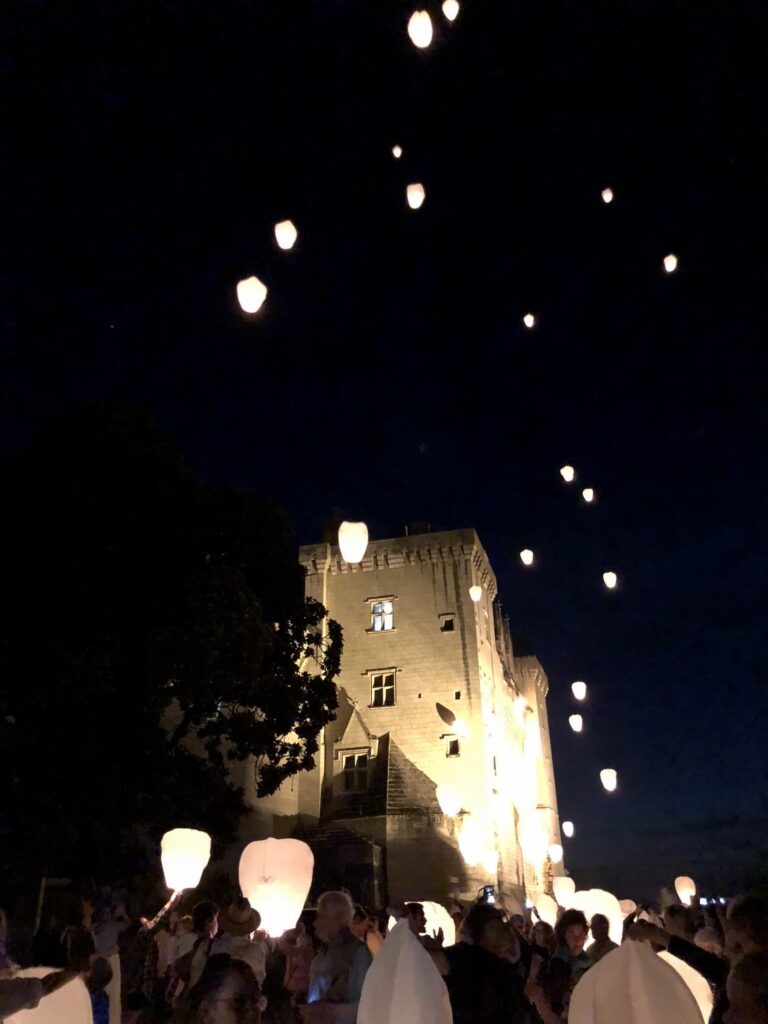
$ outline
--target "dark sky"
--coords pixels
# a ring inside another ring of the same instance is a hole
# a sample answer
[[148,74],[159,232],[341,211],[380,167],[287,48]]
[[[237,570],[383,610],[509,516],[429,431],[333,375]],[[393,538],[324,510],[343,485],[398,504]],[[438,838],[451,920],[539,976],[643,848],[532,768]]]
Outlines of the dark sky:
[[[315,542],[333,507],[368,521],[374,538],[400,533],[405,522],[426,519],[435,530],[475,526],[489,552],[512,627],[537,652],[547,670],[561,813],[578,827],[566,857],[580,887],[604,882],[621,897],[653,891],[679,873],[694,874],[705,893],[738,888],[766,847],[766,405],[766,47],[768,12],[763,2],[467,0],[452,27],[430,0],[437,36],[429,51],[416,51],[405,32],[410,6],[395,0],[167,0],[73,3],[11,1],[0,16],[5,113],[2,204],[3,444],[17,445],[64,404],[94,397],[128,401],[148,409],[178,442],[203,478],[239,484],[283,501],[297,525],[297,542]],[[269,284],[267,304],[254,319],[239,313],[233,286],[252,272]],[[585,734],[574,737],[567,725],[573,679],[590,684]],[[558,476],[567,461],[599,496],[590,508]],[[295,251],[280,253],[271,226],[287,216],[301,231]],[[428,201],[416,214],[405,208],[408,181],[423,181]],[[620,772],[620,793],[604,795],[596,773],[608,764]],[[622,587],[609,595],[600,581],[606,567],[619,571]],[[537,552],[536,570],[522,570],[516,553],[527,545]],[[660,262],[669,251],[680,256],[679,272],[666,276]],[[519,319],[531,309],[539,328],[526,332]],[[605,185],[617,196],[609,207],[599,197]]]

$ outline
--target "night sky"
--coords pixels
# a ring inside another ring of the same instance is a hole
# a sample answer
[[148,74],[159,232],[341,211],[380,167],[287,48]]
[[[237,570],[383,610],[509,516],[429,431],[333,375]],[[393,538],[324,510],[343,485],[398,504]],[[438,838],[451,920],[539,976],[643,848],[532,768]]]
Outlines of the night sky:
[[[768,10],[763,2],[465,0],[453,26],[429,0],[436,32],[431,49],[418,51],[405,33],[412,6],[393,0],[166,0],[76,3],[10,1],[0,16],[4,94],[2,329],[3,445],[13,448],[68,404],[94,398],[127,401],[151,411],[205,480],[234,483],[283,502],[296,524],[297,544],[316,542],[333,510],[368,521],[373,539],[401,534],[405,523],[425,520],[435,530],[475,526],[489,554],[519,648],[536,651],[547,672],[561,816],[577,823],[565,859],[580,888],[603,884],[621,897],[653,894],[681,872],[695,876],[703,893],[730,895],[756,874],[766,838],[768,736],[766,689],[766,214],[765,54]],[[234,284],[252,273],[269,285],[268,302],[254,318],[239,312]],[[567,727],[575,678],[591,686],[581,737]],[[297,248],[285,254],[274,245],[272,226],[288,216],[300,229]],[[405,206],[405,185],[423,181],[428,199],[417,213]],[[619,769],[620,791],[607,796],[597,776],[604,765]],[[605,568],[619,572],[620,588],[609,594],[600,581]],[[526,546],[536,551],[536,567],[524,570],[516,554]],[[568,488],[558,474],[565,462],[577,467],[577,481]],[[661,259],[672,251],[681,260],[676,274],[664,274]],[[579,498],[584,485],[598,492],[593,507]],[[520,324],[528,310],[539,317],[535,331]]]

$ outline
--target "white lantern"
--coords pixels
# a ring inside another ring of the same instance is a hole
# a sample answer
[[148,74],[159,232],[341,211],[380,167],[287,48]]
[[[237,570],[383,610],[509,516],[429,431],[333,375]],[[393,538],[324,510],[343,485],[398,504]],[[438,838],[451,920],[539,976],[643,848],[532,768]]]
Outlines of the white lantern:
[[609,892],[597,889],[592,889],[576,892],[571,900],[571,907],[582,911],[590,922],[594,914],[602,914],[609,920],[609,933],[611,940],[618,944],[622,942],[624,918],[617,899]]
[[603,786],[606,791],[611,792],[615,791],[617,787],[617,772],[613,769],[607,768],[600,771],[600,778]]
[[574,714],[569,717],[569,723],[571,727],[574,732],[578,733],[582,732],[583,726],[583,720],[582,716],[578,714]]
[[636,912],[637,908],[636,902],[630,899],[619,900],[620,910],[625,917],[630,915]]
[[453,817],[459,814],[462,806],[462,799],[457,789],[449,784],[441,784],[437,786],[436,794],[442,813],[450,817]]
[[675,889],[678,897],[685,906],[690,906],[693,898],[696,894],[696,885],[692,878],[685,876],[680,876],[675,879]]
[[469,733],[469,728],[467,723],[463,719],[455,718],[452,727],[455,734],[461,737],[467,737]]
[[573,481],[575,477],[575,471],[573,467],[569,465],[564,465],[560,470],[560,474],[563,480],[567,483],[569,483]]
[[524,326],[529,329],[531,329],[535,326],[536,320],[534,314],[530,313],[526,313],[522,318]]
[[493,874],[497,872],[498,864],[498,853],[495,849],[485,848],[481,862],[484,869],[488,874]]
[[673,273],[677,269],[678,263],[678,259],[676,255],[672,254],[668,254],[663,261],[664,268],[667,273]]
[[602,199],[605,204],[610,204],[613,200],[614,194],[611,188],[605,188],[601,194]]
[[430,45],[433,35],[433,29],[431,19],[429,14],[426,10],[413,11],[408,23],[408,33],[411,40],[416,47],[421,48],[426,48]]
[[571,687],[574,698],[579,701],[583,701],[586,697],[587,691],[587,686],[585,682],[581,681],[575,681]]
[[203,872],[210,858],[211,846],[211,837],[206,833],[199,830],[184,828],[176,828],[164,834],[161,841],[161,861],[167,886],[171,891],[176,892],[197,887]]
[[553,888],[555,899],[560,906],[566,908],[569,906],[570,899],[573,895],[575,891],[575,882],[571,877],[565,876],[556,876],[553,880]]
[[574,823],[571,821],[564,821],[561,826],[563,834],[568,838],[572,838],[574,834],[575,830]]
[[364,522],[356,522],[342,521],[338,533],[338,539],[341,556],[348,564],[359,564],[364,557],[368,544],[368,528]]
[[395,159],[399,159],[402,155],[403,151],[401,146],[395,145],[392,149],[392,154]]
[[548,852],[550,861],[555,865],[561,863],[563,859],[563,848],[561,844],[557,843],[553,843],[549,845]]
[[237,285],[237,295],[240,305],[244,312],[249,313],[255,313],[262,307],[267,295],[267,288],[257,277],[253,276],[242,280]]
[[520,552],[520,557],[521,561],[524,565],[529,566],[533,564],[534,558],[534,553],[529,549],[525,549]]
[[543,893],[536,897],[534,905],[540,919],[554,928],[557,922],[558,910],[558,906],[555,900],[547,894]]
[[605,585],[607,589],[613,589],[617,586],[618,578],[616,573],[612,571],[608,571],[603,574],[603,580]]
[[456,18],[459,12],[460,6],[458,0],[443,0],[442,9],[444,15],[448,21],[453,22]]
[[[93,1024],[93,1015],[90,994],[82,977],[76,977],[44,997],[35,1009],[21,1010],[3,1017],[4,1024],[83,1024]],[[16,978],[31,978],[42,979],[59,969],[49,966],[23,968],[15,972],[11,977]]]
[[659,958],[669,964],[681,977],[691,992],[698,1005],[704,1021],[710,1020],[714,1002],[713,992],[708,981],[695,969],[686,962],[665,950],[661,950],[658,954]]
[[472,601],[476,603],[480,601],[482,597],[482,587],[478,585],[474,585],[469,588],[469,594]]
[[298,235],[297,229],[291,220],[286,220],[276,224],[274,228],[275,237],[278,245],[282,250],[290,250],[295,243]]
[[244,849],[239,862],[239,880],[241,891],[253,908],[261,914],[261,926],[271,937],[278,938],[287,930],[294,927],[303,909],[312,881],[314,858],[311,850],[307,844],[298,839],[269,839],[251,842]]
[[408,206],[415,211],[421,207],[425,200],[425,190],[423,185],[419,183],[412,183],[407,186],[406,192]]
[[582,497],[586,503],[592,503],[594,499],[594,488],[585,488],[582,492]]
[[[420,902],[423,908],[425,917],[425,934],[430,937],[436,937],[441,929],[443,933],[443,946],[454,945],[456,941],[456,931],[455,924],[445,907],[441,904],[430,901],[418,900],[406,900],[405,903],[414,902]],[[388,920],[388,935],[392,931],[399,922],[391,915]]]
[[466,818],[463,823],[458,838],[459,848],[463,858],[468,866],[473,867],[481,863],[486,853],[485,835],[482,829],[470,818]]

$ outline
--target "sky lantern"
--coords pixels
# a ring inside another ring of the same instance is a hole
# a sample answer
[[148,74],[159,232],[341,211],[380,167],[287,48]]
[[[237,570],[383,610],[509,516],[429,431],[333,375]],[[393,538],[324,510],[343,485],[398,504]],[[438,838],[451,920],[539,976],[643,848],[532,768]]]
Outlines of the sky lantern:
[[696,885],[692,878],[685,876],[680,876],[675,879],[675,889],[678,897],[685,906],[690,906],[692,899],[696,894]]
[[456,735],[466,738],[469,734],[469,728],[467,723],[463,719],[455,718],[452,727]]
[[497,872],[498,866],[498,852],[494,849],[488,847],[484,850],[481,862],[483,867],[488,874],[493,874]]
[[523,323],[526,328],[531,329],[535,326],[536,319],[533,313],[526,313],[522,319]]
[[619,901],[620,908],[625,917],[636,912],[637,908],[637,905],[635,901],[630,899],[624,899]]
[[568,838],[572,838],[575,832],[575,828],[573,822],[569,821],[564,821],[561,826],[563,834]]
[[609,792],[614,792],[617,787],[617,773],[615,769],[607,768],[600,771],[600,776],[601,782],[605,790]]
[[595,493],[593,488],[584,488],[582,494],[583,500],[587,503],[592,503],[595,497]]
[[554,928],[557,922],[558,910],[558,906],[555,900],[546,893],[542,893],[535,898],[534,906],[540,920],[548,924]]
[[605,204],[610,204],[613,200],[614,194],[611,188],[606,188],[602,190],[601,195],[602,199]]
[[570,483],[574,480],[575,476],[575,471],[573,467],[569,465],[564,465],[560,470],[560,474],[565,483]]
[[314,857],[308,845],[299,839],[269,839],[251,842],[244,849],[239,862],[239,882],[242,893],[261,915],[261,926],[273,938],[279,937],[287,930],[294,927],[302,911],[311,886],[314,864]]
[[392,154],[395,159],[400,159],[402,155],[403,151],[401,145],[395,145],[392,149]]
[[255,275],[238,282],[236,290],[239,303],[244,312],[249,313],[256,313],[262,307],[267,295],[267,288]]
[[340,552],[345,561],[350,564],[360,564],[365,554],[369,538],[367,525],[363,522],[355,522],[343,521],[339,527],[338,538]]
[[466,864],[471,867],[479,865],[482,861],[486,852],[484,830],[470,818],[465,818],[458,837],[459,849]]
[[482,596],[482,587],[478,585],[474,585],[469,588],[469,593],[470,597],[473,602],[477,603],[481,600]]
[[432,22],[429,13],[425,10],[417,10],[412,13],[408,23],[408,33],[411,40],[416,47],[423,49],[429,47],[433,36],[433,31]]
[[548,853],[550,861],[555,865],[561,863],[563,859],[563,853],[564,853],[562,845],[558,843],[551,843],[548,848]]
[[437,786],[436,794],[442,813],[450,817],[453,817],[459,814],[462,806],[462,799],[457,789],[449,784],[441,784]]
[[612,571],[603,572],[603,581],[607,589],[611,590],[616,588],[618,580],[617,574]]
[[667,950],[660,950],[657,955],[674,969],[680,975],[696,1001],[704,1021],[710,1021],[714,1002],[713,992],[708,981],[694,968]]
[[581,733],[583,729],[583,717],[579,714],[574,714],[569,717],[569,723],[573,731],[577,733]]
[[570,897],[575,893],[575,882],[573,878],[566,876],[556,876],[553,880],[553,888],[554,896],[558,904],[562,907],[567,908],[570,901]]
[[286,220],[276,224],[274,228],[274,233],[278,246],[283,250],[290,250],[296,242],[298,235],[297,229],[291,220]]
[[529,549],[525,549],[520,552],[520,557],[521,561],[524,565],[529,566],[533,564],[534,558],[534,553]]
[[[82,976],[76,976],[71,980],[44,997],[35,1009],[19,1010],[2,1018],[9,1024],[84,1024],[93,1024],[93,1011],[90,995]],[[42,979],[59,969],[51,966],[36,966],[15,970],[12,977],[22,979]]]
[[211,838],[206,832],[187,828],[176,828],[164,834],[161,840],[161,861],[167,887],[175,893],[188,889],[196,888],[210,858],[211,846]]
[[664,257],[663,263],[665,271],[671,274],[677,269],[678,263],[678,259],[676,255],[672,254],[669,254]]
[[419,183],[412,183],[407,186],[406,193],[408,206],[415,211],[421,207],[425,200],[425,190],[423,185]]
[[443,14],[448,21],[453,22],[458,15],[460,7],[458,0],[444,0],[442,7]]
[[587,684],[582,681],[575,681],[571,687],[574,698],[579,701],[583,701],[586,697],[587,691]]

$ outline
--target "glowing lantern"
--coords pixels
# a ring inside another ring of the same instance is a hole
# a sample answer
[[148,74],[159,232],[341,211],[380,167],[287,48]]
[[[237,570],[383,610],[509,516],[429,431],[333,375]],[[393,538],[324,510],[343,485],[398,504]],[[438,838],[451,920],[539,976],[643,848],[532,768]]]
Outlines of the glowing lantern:
[[520,558],[523,564],[527,566],[533,565],[534,557],[534,553],[529,549],[525,549],[520,552]]
[[707,980],[694,968],[687,963],[666,950],[662,950],[657,955],[677,971],[691,992],[698,1005],[704,1021],[710,1021],[714,1002],[713,992]]
[[[455,944],[456,938],[456,930],[455,923],[446,909],[442,904],[424,900],[416,901],[407,900],[403,902],[420,902],[423,908],[425,917],[425,933],[431,937],[437,937],[437,933],[442,929],[443,935],[443,942],[445,946]],[[398,921],[391,915],[388,920],[388,933],[392,932]]]
[[411,209],[416,210],[420,208],[425,200],[425,190],[423,185],[419,183],[413,183],[408,185],[406,191],[408,204]]
[[530,812],[522,816],[518,832],[519,844],[526,859],[535,864],[543,864],[548,855],[548,837],[541,825],[535,812]]
[[485,835],[482,829],[471,818],[464,821],[458,838],[460,852],[467,865],[471,867],[481,863],[486,853]]
[[618,578],[616,573],[612,571],[608,571],[603,574],[603,580],[605,585],[607,589],[613,589],[617,586]]
[[632,899],[625,899],[619,901],[621,911],[626,917],[636,912],[637,908],[637,904]]
[[459,12],[460,6],[458,0],[443,0],[442,9],[444,15],[448,21],[453,22],[456,18]]
[[295,243],[298,235],[297,229],[291,220],[285,220],[275,225],[274,231],[276,240],[279,247],[283,250],[290,250]]
[[690,906],[692,899],[696,894],[696,886],[694,880],[687,876],[680,876],[675,879],[675,889],[678,897],[685,906]]
[[526,313],[522,319],[524,324],[526,328],[530,329],[534,327],[536,320],[535,316],[531,313]]
[[673,254],[665,255],[663,262],[664,268],[667,273],[673,273],[677,268],[678,264],[678,260],[677,256]]
[[569,465],[564,465],[560,470],[560,474],[563,480],[567,483],[569,483],[573,481],[575,477],[575,471],[573,467]]
[[436,795],[442,812],[446,815],[450,817],[458,815],[462,806],[462,800],[458,791],[452,786],[445,784],[441,784],[437,786]]
[[413,12],[408,23],[408,33],[414,45],[419,48],[427,48],[432,41],[433,31],[431,19],[429,13],[423,10]]
[[403,151],[401,146],[395,145],[392,149],[392,154],[395,159],[399,159],[402,155]]
[[480,601],[482,597],[482,587],[478,585],[474,585],[469,588],[469,594],[472,601],[476,603]]
[[594,499],[594,488],[585,488],[582,492],[582,497],[586,503],[592,503]]
[[242,280],[237,285],[237,295],[240,305],[244,312],[249,313],[255,313],[262,307],[267,295],[267,288],[257,277],[253,276]]
[[[21,1010],[3,1017],[3,1021],[7,1024],[70,1024],[93,1024],[93,1015],[90,995],[82,977],[74,977],[71,981],[45,996],[35,1009]],[[22,968],[12,974],[14,978],[33,978],[42,979],[59,969],[49,966]]]
[[483,867],[487,873],[492,874],[496,872],[498,867],[498,853],[495,849],[485,848],[481,862]]
[[560,906],[566,908],[569,906],[570,899],[575,892],[575,882],[571,877],[563,876],[558,876],[553,879],[553,888],[555,899]]
[[178,892],[196,887],[210,858],[211,846],[211,837],[206,833],[195,829],[177,828],[165,833],[161,841],[161,860],[167,887],[174,892]]
[[261,915],[261,926],[272,937],[278,938],[287,930],[294,927],[303,909],[312,881],[314,858],[310,847],[299,839],[269,839],[251,842],[244,849],[239,862],[239,882],[242,893]]
[[575,828],[573,822],[569,821],[564,821],[561,826],[563,834],[568,838],[572,838],[575,832]]
[[569,717],[569,723],[571,727],[574,732],[578,733],[582,732],[583,726],[583,720],[582,716],[578,714],[574,714]]
[[577,891],[571,899],[571,907],[582,911],[590,922],[594,914],[602,914],[609,920],[609,934],[612,941],[620,944],[623,937],[624,918],[617,899],[611,893],[597,889],[591,889],[583,891]]
[[571,687],[573,695],[576,700],[582,701],[586,698],[587,690],[587,686],[585,682],[581,681],[575,681]]
[[348,564],[359,564],[363,559],[368,543],[368,530],[365,522],[355,522],[343,521],[340,526],[338,534],[338,539],[341,556]]
[[602,199],[605,204],[610,204],[613,200],[614,196],[613,192],[611,188],[606,188],[601,192]]
[[561,863],[563,859],[563,848],[561,844],[557,843],[553,843],[549,845],[548,852],[550,861],[555,865]]
[[538,895],[534,903],[535,910],[541,920],[553,927],[557,924],[558,906],[554,899],[545,893]]
[[611,792],[615,791],[617,787],[617,772],[613,769],[607,768],[600,771],[600,778],[603,786],[606,791]]
[[462,737],[467,737],[469,733],[469,729],[467,723],[462,719],[456,718],[452,725],[453,731],[458,735]]

